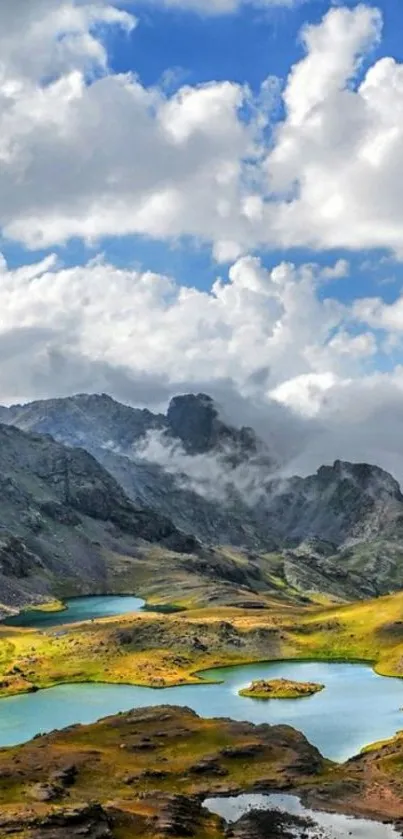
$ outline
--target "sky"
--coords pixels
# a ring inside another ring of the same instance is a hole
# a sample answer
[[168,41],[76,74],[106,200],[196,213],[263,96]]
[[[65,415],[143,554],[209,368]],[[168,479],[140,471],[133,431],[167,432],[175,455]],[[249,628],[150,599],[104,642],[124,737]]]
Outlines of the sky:
[[366,2],[315,0],[69,0],[0,0],[0,402],[6,404],[83,392],[105,392],[129,404],[161,408],[174,393],[204,390],[214,395],[236,423],[249,418],[268,439],[281,437],[293,469],[305,472],[334,457],[372,460],[403,477],[403,12],[401,0]]

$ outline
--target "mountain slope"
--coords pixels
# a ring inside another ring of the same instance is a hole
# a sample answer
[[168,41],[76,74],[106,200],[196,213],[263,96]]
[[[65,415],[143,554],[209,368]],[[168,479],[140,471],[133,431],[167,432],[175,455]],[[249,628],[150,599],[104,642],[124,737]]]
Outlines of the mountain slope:
[[144,541],[158,544],[168,549],[189,552],[198,548],[195,540],[182,533],[166,518],[151,511],[137,508],[128,498],[113,477],[85,450],[65,447],[48,436],[25,433],[11,426],[0,425],[0,602],[11,606],[29,602],[36,594],[52,592],[54,581],[62,581],[74,588],[93,590],[101,589],[106,579],[104,550],[119,550],[124,554],[135,551],[135,546]]
[[261,487],[274,466],[274,458],[251,428],[238,429],[222,420],[212,399],[204,394],[176,397],[171,402],[166,416],[122,405],[106,395],[83,395],[42,401],[1,409],[0,418],[25,430],[48,434],[69,446],[82,446],[92,453],[111,473],[137,505],[154,510],[167,516],[181,529],[206,543],[240,545],[256,549],[275,547],[276,543],[269,540],[265,510],[258,507],[254,510],[243,500],[243,486]]
[[111,473],[138,508],[167,517],[179,529],[208,544],[233,546],[250,556],[267,555],[268,574],[277,577],[281,584],[302,591],[323,591],[340,597],[369,596],[386,593],[403,585],[403,498],[398,484],[390,474],[375,466],[337,461],[331,466],[322,466],[315,475],[279,480],[276,470],[276,457],[250,428],[238,428],[224,419],[212,399],[204,394],[178,396],[171,401],[166,415],[127,407],[104,395],[84,395],[38,402],[1,410],[3,419],[24,429],[50,433],[57,439],[71,446],[82,445]]

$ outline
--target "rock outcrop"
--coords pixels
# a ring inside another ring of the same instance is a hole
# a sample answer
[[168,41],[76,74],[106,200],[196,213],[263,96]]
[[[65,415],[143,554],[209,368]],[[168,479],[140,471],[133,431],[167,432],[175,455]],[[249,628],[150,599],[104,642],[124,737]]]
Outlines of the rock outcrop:
[[[0,835],[28,839],[57,839],[84,836],[94,839],[117,839],[122,836],[161,837],[224,839],[226,829],[223,822],[203,807],[203,801],[211,793],[237,791],[246,766],[248,785],[263,784],[284,788],[325,774],[330,766],[300,733],[286,726],[256,726],[224,720],[203,720],[189,709],[162,706],[155,708],[146,708],[109,718],[89,726],[77,726],[40,737],[20,747],[0,751]],[[75,770],[67,786],[63,780],[66,756],[74,763]],[[193,764],[204,761],[207,767],[200,773],[191,772]],[[50,790],[52,795],[39,794]]]

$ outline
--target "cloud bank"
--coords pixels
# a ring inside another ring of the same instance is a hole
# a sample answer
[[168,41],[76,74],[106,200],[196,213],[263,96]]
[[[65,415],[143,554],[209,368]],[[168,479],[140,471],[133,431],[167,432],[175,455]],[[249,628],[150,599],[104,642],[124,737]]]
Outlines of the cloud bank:
[[[402,350],[403,296],[386,303],[378,293],[346,304],[331,296],[332,281],[349,282],[349,261],[339,259],[324,269],[315,264],[296,265],[292,257],[268,270],[253,251],[259,248],[364,249],[383,248],[401,259],[403,236],[400,181],[403,164],[403,65],[392,57],[374,58],[382,38],[382,16],[373,6],[332,7],[318,24],[306,26],[301,34],[302,55],[283,81],[267,77],[258,93],[230,79],[183,86],[171,93],[162,86],[147,87],[135,74],[114,72],[107,37],[116,33],[141,37],[143,4],[62,0],[23,0],[0,4],[0,224],[3,238],[32,249],[57,247],[74,237],[96,244],[101,238],[135,234],[167,243],[189,237],[208,245],[217,262],[228,263],[209,291],[180,286],[173,277],[144,270],[120,269],[101,258],[66,268],[52,255],[15,270],[0,265],[0,392],[3,403],[84,390],[105,390],[128,402],[163,406],[172,393],[192,389],[211,391],[236,420],[249,413],[249,423],[286,456],[294,469],[304,471],[334,457],[376,460],[401,475],[403,368],[394,358]],[[213,13],[234,11],[235,0],[182,1],[181,6]],[[280,122],[273,119],[275,104],[282,106]]]
[[[337,457],[373,460],[403,476],[403,464],[398,463],[403,429],[403,366],[386,373],[376,371],[375,356],[381,336],[364,321],[361,307],[357,321],[357,304],[344,305],[330,298],[320,299],[318,291],[329,273],[314,265],[297,266],[285,262],[268,271],[256,257],[241,257],[231,267],[226,280],[217,280],[210,292],[181,287],[169,276],[118,269],[98,258],[81,267],[63,268],[53,256],[37,264],[10,271],[3,261],[0,273],[0,391],[7,402],[87,390],[107,391],[132,404],[165,405],[171,394],[193,390],[208,390],[222,405],[231,423],[253,425],[283,463],[292,463],[292,471],[303,473]],[[381,302],[366,300],[366,308],[381,315]],[[399,322],[393,334],[398,336],[403,324]]]

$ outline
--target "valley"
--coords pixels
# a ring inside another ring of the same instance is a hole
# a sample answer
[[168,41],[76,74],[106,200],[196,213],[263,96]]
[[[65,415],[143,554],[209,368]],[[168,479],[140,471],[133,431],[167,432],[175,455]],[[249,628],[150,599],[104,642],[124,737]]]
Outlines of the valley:
[[403,0],[0,0],[0,839],[403,839]]
[[1,694],[6,695],[73,681],[99,681],[148,685],[157,687],[199,682],[196,672],[213,667],[267,660],[365,661],[371,663],[379,674],[399,677],[403,672],[402,636],[403,632],[403,593],[397,593],[383,598],[351,604],[325,607],[311,604],[301,606],[268,598],[259,608],[243,608],[226,606],[195,608],[165,613],[145,611],[65,626],[63,632],[30,630],[0,624],[0,641],[2,653],[0,664]]
[[[310,808],[398,821],[402,743],[398,735],[403,704],[403,497],[394,477],[372,465],[336,462],[307,477],[280,478],[278,459],[251,429],[229,426],[208,396],[175,397],[165,416],[126,407],[107,398],[82,396],[2,410],[0,427],[1,505],[0,562],[0,710],[0,803],[5,809],[1,830],[20,839],[57,839],[65,834],[125,839],[137,834],[154,839],[172,835],[212,839],[231,835],[253,839],[267,836],[268,823],[279,838],[288,837],[287,816],[241,814],[233,829],[202,808],[203,796],[285,789],[301,795]],[[176,774],[159,767],[182,754],[175,732],[180,730],[185,745],[198,730],[197,770],[179,763]],[[299,686],[301,691],[262,701],[247,690],[252,683]],[[270,747],[270,761],[260,761],[267,738],[281,738],[281,749]],[[217,743],[238,757],[230,766],[217,751]],[[108,761],[118,768],[103,793]],[[157,744],[161,737],[167,748],[162,755]],[[145,737],[149,719],[153,734]]]

